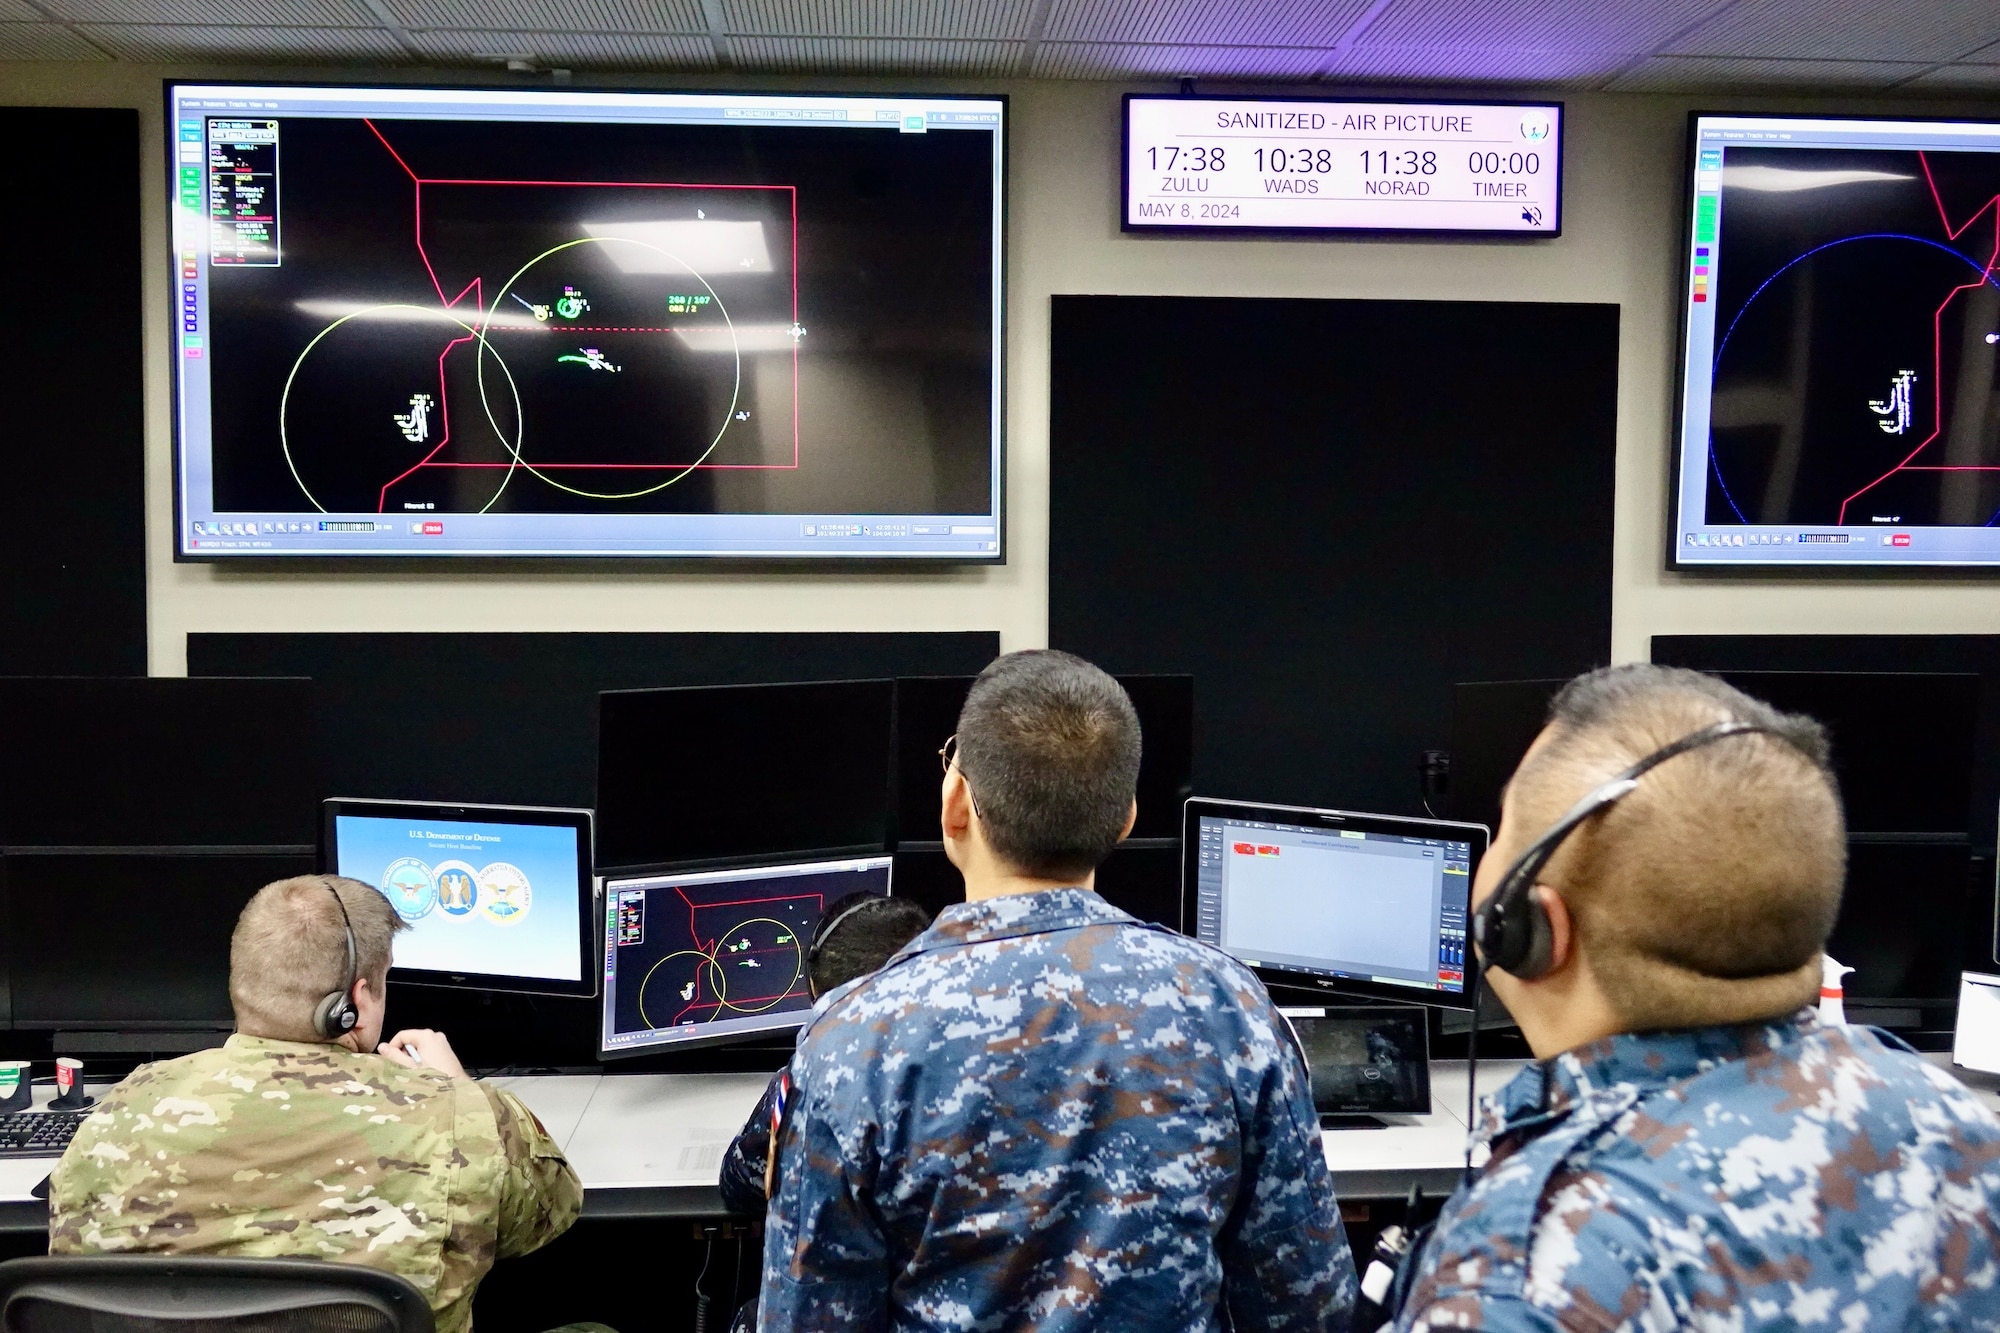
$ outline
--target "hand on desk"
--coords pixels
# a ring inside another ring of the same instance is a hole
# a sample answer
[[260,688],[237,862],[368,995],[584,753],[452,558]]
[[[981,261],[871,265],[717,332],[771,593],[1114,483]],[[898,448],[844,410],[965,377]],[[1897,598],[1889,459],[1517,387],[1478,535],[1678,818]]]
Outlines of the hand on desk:
[[378,1046],[378,1053],[395,1063],[411,1068],[421,1067],[435,1069],[454,1078],[468,1077],[443,1033],[426,1029],[408,1029],[399,1032]]

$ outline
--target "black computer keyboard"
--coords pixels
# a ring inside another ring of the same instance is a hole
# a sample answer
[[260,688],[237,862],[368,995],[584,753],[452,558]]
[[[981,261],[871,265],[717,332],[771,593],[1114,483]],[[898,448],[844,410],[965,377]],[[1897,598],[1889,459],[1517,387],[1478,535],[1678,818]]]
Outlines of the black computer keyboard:
[[0,1115],[0,1158],[60,1157],[88,1114],[88,1110],[25,1112]]

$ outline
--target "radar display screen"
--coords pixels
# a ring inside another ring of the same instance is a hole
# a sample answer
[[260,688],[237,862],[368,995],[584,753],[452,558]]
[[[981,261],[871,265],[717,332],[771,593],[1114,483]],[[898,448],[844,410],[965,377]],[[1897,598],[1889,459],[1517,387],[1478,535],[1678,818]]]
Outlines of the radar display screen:
[[1694,117],[1683,292],[1685,333],[1672,564],[1680,568],[1783,566],[1812,568],[1982,566],[2000,561],[2000,123],[1702,115]]
[[999,560],[1003,101],[996,99],[170,85],[178,556],[189,559],[361,556],[616,556]]
[[610,881],[606,886],[605,977],[601,1050],[607,1057],[799,1027],[810,1012],[813,1000],[807,978],[809,946],[824,907],[855,891],[888,894],[892,858],[874,857]]

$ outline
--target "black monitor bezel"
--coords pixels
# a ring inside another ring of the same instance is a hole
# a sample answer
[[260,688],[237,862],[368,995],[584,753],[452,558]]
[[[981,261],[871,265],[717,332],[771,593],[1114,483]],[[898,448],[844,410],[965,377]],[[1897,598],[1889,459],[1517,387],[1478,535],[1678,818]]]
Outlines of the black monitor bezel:
[[[623,870],[604,879],[597,925],[599,956],[608,959],[616,890],[623,886],[706,874],[741,871],[800,869],[857,862],[881,862],[886,874],[885,897],[894,897],[894,852],[883,850],[868,850],[854,853],[813,853],[790,857],[729,858],[725,863],[710,858],[697,862],[684,862],[645,871]],[[781,1021],[753,1029],[708,1034],[701,1027],[682,1029],[650,1029],[652,1033],[685,1031],[691,1035],[613,1047],[606,1044],[611,1024],[612,987],[607,983],[600,994],[596,1041],[599,1062],[646,1057],[760,1040],[799,1029],[814,1017],[814,1007],[780,1012],[797,1021]],[[599,968],[608,973],[609,963],[604,961]]]
[[593,812],[581,808],[412,802],[358,797],[333,797],[323,802],[318,861],[323,874],[338,874],[336,819],[342,815],[375,818],[497,823],[573,829],[578,841],[578,904],[580,980],[574,981],[391,966],[390,981],[447,988],[589,999],[597,996],[600,965],[597,954],[598,896],[593,861]]
[[[1191,796],[1183,807],[1181,912],[1183,933],[1196,937],[1192,897],[1199,877],[1200,820],[1209,817],[1395,835],[1445,838],[1472,844],[1469,870],[1475,874],[1490,845],[1490,830],[1482,824]],[[1468,938],[1464,990],[1458,994],[1374,981],[1366,978],[1328,977],[1304,970],[1258,965],[1252,969],[1267,983],[1290,988],[1388,1001],[1397,1004],[1466,1011],[1477,1008],[1481,966]]]

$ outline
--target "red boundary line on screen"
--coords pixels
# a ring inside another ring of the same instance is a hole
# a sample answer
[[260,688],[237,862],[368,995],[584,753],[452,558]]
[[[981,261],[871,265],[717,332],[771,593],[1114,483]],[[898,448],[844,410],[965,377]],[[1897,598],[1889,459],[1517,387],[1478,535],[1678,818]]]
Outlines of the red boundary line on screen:
[[1897,474],[1904,471],[1987,472],[2000,471],[2000,465],[1913,465],[1912,461],[1934,443],[1942,432],[1942,341],[1941,320],[1945,311],[1960,293],[1978,288],[1992,279],[1996,264],[2000,264],[2000,194],[1994,195],[1954,228],[1935,181],[1926,153],[1920,150],[1917,155],[1947,239],[1955,242],[1989,209],[1995,209],[1995,239],[1983,270],[1975,281],[1952,288],[1933,314],[1933,359],[1932,363],[1933,425],[1930,434],[1893,467],[1843,500],[1837,515],[1837,525],[1844,526],[1849,505]]
[[[791,313],[794,326],[798,324],[798,206],[796,185],[749,184],[429,178],[418,175],[370,118],[363,117],[362,122],[413,182],[414,243],[444,310],[454,309],[469,293],[474,295],[474,309],[484,315],[483,278],[477,275],[454,297],[447,297],[423,241],[422,196],[424,185],[483,187],[493,186],[784,191],[790,195],[791,231]],[[383,485],[378,496],[378,513],[387,513],[387,491],[419,470],[432,467],[481,467],[546,469],[657,470],[797,470],[800,466],[799,357],[796,338],[792,350],[792,391],[794,458],[790,464],[713,464],[529,463],[522,459],[508,462],[451,464],[434,461],[450,441],[449,400],[445,385],[444,360],[454,346],[476,340],[473,334],[448,341],[438,359],[439,401],[442,431],[438,444],[421,460]],[[606,328],[579,331],[630,332],[668,332],[672,329]]]

